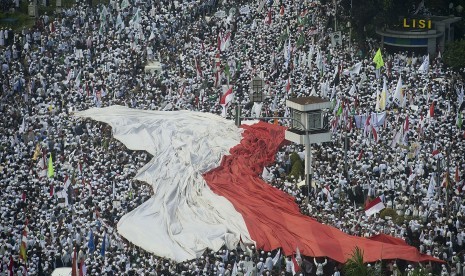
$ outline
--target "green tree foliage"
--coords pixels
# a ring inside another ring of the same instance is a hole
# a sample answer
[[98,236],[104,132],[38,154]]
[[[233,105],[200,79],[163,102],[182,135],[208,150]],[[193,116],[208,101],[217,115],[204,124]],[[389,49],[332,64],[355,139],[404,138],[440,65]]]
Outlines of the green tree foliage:
[[296,163],[294,162],[298,161],[302,162],[299,155],[295,152],[294,152],[290,154],[291,167]]
[[[406,0],[402,1],[392,0],[342,0],[341,4],[346,12],[351,15],[350,19],[354,37],[361,49],[365,49],[365,43],[368,32],[384,26],[391,26],[400,25],[401,23],[400,17],[407,16],[413,11],[414,11],[415,5],[418,5],[420,1],[416,0]],[[425,1],[426,7],[429,8],[429,2]]]
[[414,276],[424,276],[431,275],[429,270],[426,269],[419,266],[418,266],[412,271],[411,275]]
[[369,271],[367,267],[364,263],[364,252],[359,247],[355,247],[353,251],[352,252],[351,256],[346,262],[344,265],[344,275],[351,276],[367,276],[369,275]]
[[380,217],[383,219],[385,219],[386,216],[388,216],[392,218],[394,221],[397,217],[397,214],[395,210],[391,208],[387,208],[383,209],[380,213]]
[[[299,179],[299,177],[303,177],[304,173],[304,170],[303,163],[300,158],[296,159],[292,165],[291,169],[290,176],[294,176],[295,179]],[[292,163],[292,158],[291,161]]]
[[455,69],[459,69],[465,67],[465,40],[461,40],[459,41],[455,41],[447,44],[446,47],[443,57],[444,61],[445,64]]

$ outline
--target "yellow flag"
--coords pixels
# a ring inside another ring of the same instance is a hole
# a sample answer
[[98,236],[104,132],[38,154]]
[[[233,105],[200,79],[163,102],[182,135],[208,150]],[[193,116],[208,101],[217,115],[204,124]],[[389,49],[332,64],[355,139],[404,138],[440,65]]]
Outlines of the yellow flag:
[[379,48],[375,55],[373,59],[373,62],[377,63],[376,64],[376,69],[378,69],[383,66],[384,66],[384,62],[382,56],[381,51]]
[[37,143],[35,149],[32,159],[34,161],[36,161],[40,154],[40,143]]
[[53,178],[54,176],[54,169],[53,165],[52,156],[50,155],[48,163],[48,171],[47,175],[49,178]]

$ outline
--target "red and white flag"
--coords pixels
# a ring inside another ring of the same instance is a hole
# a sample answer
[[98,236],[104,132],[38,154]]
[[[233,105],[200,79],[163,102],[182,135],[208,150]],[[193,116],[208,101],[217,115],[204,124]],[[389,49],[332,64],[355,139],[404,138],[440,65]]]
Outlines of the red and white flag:
[[222,41],[221,36],[222,35],[218,34],[217,39],[217,44],[218,42],[217,48],[220,53],[221,51],[222,45]]
[[291,89],[291,79],[289,76],[288,81],[286,85],[286,93],[289,93]]
[[230,45],[231,33],[232,32],[229,32],[225,34],[222,39],[220,47],[221,51],[224,51],[228,49]]
[[270,25],[272,22],[272,13],[271,9],[269,9],[267,17],[266,23]]
[[362,158],[363,156],[363,149],[362,149],[359,154],[357,159],[358,159],[359,162]]
[[366,119],[364,127],[364,131],[365,135],[368,135],[370,130],[371,120],[371,114],[369,114]]
[[421,115],[420,120],[418,122],[417,132],[421,135],[423,134],[424,121],[424,117],[425,116]]
[[[215,115],[200,112],[186,111],[181,114],[150,110],[143,114],[139,110],[118,106],[112,106],[77,112],[75,116],[96,119],[111,126],[114,137],[133,150],[147,151],[153,157],[135,178],[157,188],[155,193],[146,202],[121,218],[118,223],[118,233],[134,244],[161,256],[181,262],[197,258],[208,248],[217,251],[223,247],[236,248],[240,238],[246,244],[255,244],[257,248],[270,251],[281,247],[281,255],[293,256],[298,245],[301,255],[316,257],[325,256],[341,263],[345,262],[356,245],[369,254],[364,255],[365,262],[375,262],[381,259],[402,259],[416,262],[426,260],[436,261],[434,257],[421,255],[414,249],[401,245],[380,242],[346,234],[338,229],[301,214],[294,198],[264,181],[259,175],[263,167],[272,165],[276,153],[285,140],[285,127],[262,122],[250,125],[243,124],[239,130],[232,122]],[[187,180],[194,189],[185,189],[179,194],[179,189],[186,186]],[[157,149],[147,146],[148,141],[157,145]],[[182,225],[175,229],[178,233],[173,236],[173,225]],[[144,134],[144,139],[133,139]],[[271,228],[274,235],[267,235]],[[146,229],[157,229],[156,233]],[[332,239],[321,239],[328,235]],[[143,117],[144,125],[139,124]],[[168,205],[164,202],[177,202]],[[181,216],[172,216],[175,212]]]
[[434,157],[438,157],[438,158],[442,156],[441,151],[440,153],[439,149],[434,149],[432,152],[432,156]]
[[449,182],[449,174],[446,172],[445,174],[442,182],[441,185],[444,188],[448,188],[450,183]]
[[232,86],[221,96],[220,101],[220,105],[227,105],[232,101],[233,97],[233,91]]
[[376,129],[373,125],[371,126],[372,130],[373,138],[376,144],[377,142],[378,144],[379,138],[379,137]]
[[404,133],[408,132],[409,128],[409,116],[407,115],[405,120],[404,123],[404,128],[403,126]]
[[222,112],[221,116],[224,117],[226,117],[227,113],[227,108],[229,104],[233,99],[233,97],[232,86],[221,96],[220,100],[220,104],[222,107]]
[[326,196],[327,200],[328,201],[332,201],[332,198],[330,190],[328,185],[326,185],[322,190],[323,194]]
[[195,58],[194,61],[195,61],[195,65],[196,69],[197,77],[201,77],[199,78],[203,77],[202,71],[199,63],[197,60],[197,58]]
[[380,197],[378,197],[376,198],[366,205],[365,210],[365,214],[368,216],[370,216],[379,212],[385,208],[385,206],[381,200]]
[[297,272],[301,270],[299,264],[298,266],[298,262],[297,262],[295,257],[293,255],[292,260],[292,264],[291,268],[293,276],[294,274],[295,276]]

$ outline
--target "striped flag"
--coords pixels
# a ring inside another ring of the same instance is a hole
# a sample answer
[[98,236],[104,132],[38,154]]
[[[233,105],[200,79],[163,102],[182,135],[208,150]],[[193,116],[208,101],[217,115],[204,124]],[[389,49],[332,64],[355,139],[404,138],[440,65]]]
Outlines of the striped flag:
[[370,216],[379,212],[385,208],[385,206],[381,200],[379,196],[372,201],[367,204],[365,208],[365,214],[368,216]]

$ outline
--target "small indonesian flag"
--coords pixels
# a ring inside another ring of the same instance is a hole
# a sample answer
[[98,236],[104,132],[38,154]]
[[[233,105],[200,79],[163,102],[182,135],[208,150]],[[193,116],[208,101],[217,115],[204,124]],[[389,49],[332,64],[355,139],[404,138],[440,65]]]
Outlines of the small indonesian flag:
[[365,214],[368,216],[370,216],[379,212],[385,208],[385,206],[381,200],[379,196],[372,201],[366,205],[365,210]]
[[449,175],[450,174],[446,173],[441,184],[441,186],[445,188],[449,188]]
[[297,262],[295,257],[293,255],[292,260],[292,266],[291,268],[293,275],[296,275],[297,272],[302,270],[300,268],[300,267]]
[[404,124],[404,128],[403,126],[404,133],[409,131],[409,116],[407,114]]
[[363,156],[363,149],[362,149],[359,154],[357,159],[358,159],[359,162],[362,158]]
[[327,197],[327,201],[332,201],[332,198],[330,190],[328,185],[326,185],[323,189],[322,191],[325,196]]
[[203,77],[202,71],[199,63],[201,63],[197,61],[197,58],[194,59],[195,63],[196,70],[197,74],[197,77]]
[[232,101],[233,97],[232,87],[231,87],[225,92],[227,93],[224,93],[220,99],[220,105],[226,105]]
[[370,126],[372,127],[372,131],[373,137],[375,142],[378,143],[379,139],[378,134],[374,126]]

